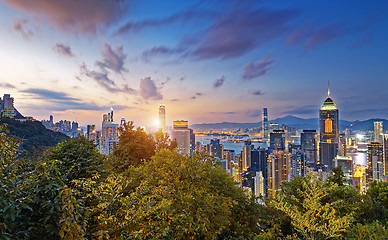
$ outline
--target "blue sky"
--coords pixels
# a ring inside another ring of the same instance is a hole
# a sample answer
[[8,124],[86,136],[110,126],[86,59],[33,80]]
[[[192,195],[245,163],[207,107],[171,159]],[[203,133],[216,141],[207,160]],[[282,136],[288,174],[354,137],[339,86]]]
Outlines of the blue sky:
[[114,107],[116,119],[122,116],[138,125],[151,126],[157,117],[159,104],[166,104],[167,122],[184,118],[191,123],[232,121],[239,122],[257,122],[262,108],[268,107],[270,120],[290,114],[304,118],[317,117],[319,107],[326,97],[327,84],[330,80],[332,97],[339,107],[341,120],[361,120],[375,117],[388,118],[387,95],[388,79],[388,21],[387,17],[388,3],[381,1],[370,3],[363,1],[146,1],[58,0],[46,1],[2,0],[0,4],[1,45],[0,64],[0,86],[3,93],[10,93],[15,99],[15,106],[25,115],[31,115],[38,119],[47,119],[51,113],[56,120],[65,119],[78,121],[81,125],[92,124],[100,125],[102,114]]

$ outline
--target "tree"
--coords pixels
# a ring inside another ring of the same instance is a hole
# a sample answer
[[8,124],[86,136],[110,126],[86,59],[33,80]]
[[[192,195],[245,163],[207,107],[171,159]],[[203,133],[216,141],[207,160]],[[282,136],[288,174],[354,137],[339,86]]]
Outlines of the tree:
[[254,199],[247,196],[240,188],[236,186],[232,178],[223,170],[217,166],[213,159],[205,155],[185,156],[170,150],[161,150],[149,160],[138,166],[130,166],[125,175],[113,174],[101,183],[94,183],[90,180],[84,181],[78,181],[77,185],[88,188],[89,198],[94,198],[99,203],[93,208],[88,210],[95,218],[97,223],[91,236],[99,236],[112,239],[209,239],[232,237],[252,237],[257,230],[258,212],[257,203]]
[[101,154],[98,151],[95,147],[94,143],[82,136],[74,138],[68,139],[60,143],[55,147],[46,152],[45,156],[48,161],[54,161],[57,165],[57,169],[64,180],[68,183],[75,179],[84,178],[90,178],[96,174],[104,172],[105,157]]
[[293,189],[288,185],[293,185],[295,182],[284,183],[284,187],[282,187],[282,191],[275,196],[275,200],[272,202],[273,206],[287,214],[291,219],[291,223],[301,237],[307,239],[332,239],[342,237],[353,221],[353,214],[343,215],[336,210],[336,206],[341,204],[345,199],[333,199],[333,201],[324,201],[329,194],[337,185],[326,185],[319,181],[314,181],[309,177],[305,177],[297,180],[297,185],[299,185],[296,192],[288,192],[287,189]]
[[156,146],[156,151],[159,151],[163,149],[167,149],[174,150],[177,146],[177,144],[176,139],[172,140],[170,140],[170,138],[168,134],[163,132],[160,128],[154,135]]
[[124,126],[120,128],[120,132],[119,143],[116,149],[114,150],[112,160],[111,159],[113,170],[119,173],[124,172],[132,165],[137,166],[145,161],[149,161],[155,153],[156,146],[152,135],[146,132],[141,128],[139,127],[135,130],[133,122],[127,122]]

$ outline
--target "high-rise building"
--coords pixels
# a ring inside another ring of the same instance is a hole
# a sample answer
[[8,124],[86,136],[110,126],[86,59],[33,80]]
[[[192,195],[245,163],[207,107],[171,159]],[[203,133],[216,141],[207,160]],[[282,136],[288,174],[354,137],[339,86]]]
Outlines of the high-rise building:
[[220,158],[218,159],[223,159],[223,155],[224,147],[222,144],[221,145],[219,139],[213,139],[210,141],[209,148],[209,155],[215,157]]
[[264,199],[265,201],[265,180],[261,171],[257,172],[254,178],[254,194],[258,197],[262,196]]
[[368,166],[367,177],[367,181],[368,183],[374,180],[381,181],[384,179],[384,163],[383,158],[384,160],[383,153],[383,146],[381,143],[377,142],[372,142],[367,145],[367,160]]
[[267,172],[268,178],[267,182],[268,196],[273,197],[273,194],[275,190],[280,189],[281,185],[283,181],[289,181],[290,179],[290,169],[291,171],[290,162],[290,154],[284,151],[275,151],[269,155],[267,165]]
[[161,104],[159,107],[159,129],[162,129],[162,131],[166,131],[166,120],[165,109],[165,105]]
[[375,121],[374,124],[374,142],[380,142],[381,144],[381,140],[382,140],[380,136],[381,136],[382,133],[383,135],[383,122],[381,121]]
[[306,175],[306,171],[305,152],[300,149],[292,149],[290,159],[291,172],[290,177],[292,179],[297,176],[299,176],[303,177]]
[[262,129],[263,141],[268,141],[269,128],[268,119],[268,113],[267,108],[263,108],[262,113]]
[[180,153],[185,154],[190,154],[190,131],[188,127],[188,121],[183,120],[179,120],[177,121],[173,121],[173,129],[171,133],[171,138],[176,140],[177,144],[177,149]]
[[301,134],[301,149],[304,153],[305,154],[306,166],[313,169],[316,168],[317,162],[317,135],[316,130],[304,130]]
[[251,167],[251,152],[253,148],[250,141],[249,141],[244,144],[242,154],[241,152],[242,164],[242,170],[245,171],[249,168]]
[[110,110],[112,111],[107,114],[104,114],[103,117],[101,135],[101,144],[100,151],[104,154],[110,154],[114,149],[117,144],[118,144],[119,128],[118,124],[114,123],[113,114],[113,109]]
[[330,171],[333,166],[333,160],[336,156],[338,151],[338,147],[339,119],[339,115],[336,103],[331,99],[330,95],[330,91],[328,88],[328,96],[326,100],[322,104],[319,112],[320,118],[320,132],[319,155],[319,166],[322,170],[327,172]]
[[383,157],[384,163],[384,175],[388,175],[388,134],[383,134],[382,138],[383,148],[383,153],[384,159]]
[[14,106],[14,98],[9,96],[11,95],[9,94],[4,94],[2,102],[1,115],[2,117],[6,117],[13,118],[17,115],[16,114]]
[[271,132],[270,135],[270,148],[271,152],[276,151],[280,151],[285,150],[285,141],[284,130],[273,130],[272,134]]
[[87,139],[92,141],[96,141],[97,136],[96,135],[96,129],[95,125],[87,125],[87,136],[86,134]]

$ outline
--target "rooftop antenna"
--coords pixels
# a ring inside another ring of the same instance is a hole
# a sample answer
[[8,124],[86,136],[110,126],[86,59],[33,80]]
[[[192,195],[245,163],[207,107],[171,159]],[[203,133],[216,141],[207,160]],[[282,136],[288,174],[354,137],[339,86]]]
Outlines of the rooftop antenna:
[[330,92],[329,83],[329,79],[328,81],[328,98],[330,98]]

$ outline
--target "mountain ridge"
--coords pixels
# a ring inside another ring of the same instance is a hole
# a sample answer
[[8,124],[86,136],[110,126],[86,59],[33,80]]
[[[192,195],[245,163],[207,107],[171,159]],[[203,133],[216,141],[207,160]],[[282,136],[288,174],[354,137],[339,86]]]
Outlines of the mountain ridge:
[[[280,126],[284,124],[290,127],[294,127],[298,129],[312,129],[319,130],[319,118],[310,118],[306,119],[297,117],[292,115],[288,115],[283,117],[267,121],[270,123],[276,123]],[[230,122],[210,123],[194,124],[190,126],[193,130],[199,131],[210,130],[235,129],[257,128],[261,129],[262,122],[246,123]],[[345,129],[350,127],[354,130],[359,130],[370,131],[374,129],[373,122],[376,121],[383,121],[383,125],[384,129],[388,129],[388,120],[379,118],[373,118],[361,121],[359,120],[354,121],[340,120],[340,127],[339,125],[341,131]]]

